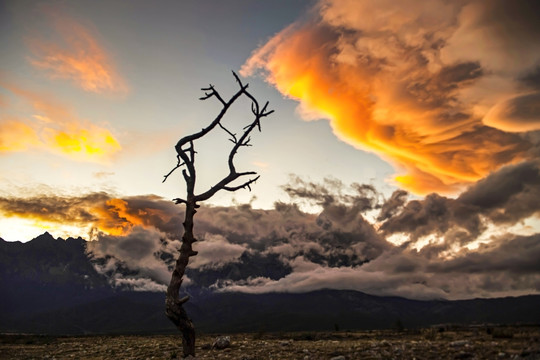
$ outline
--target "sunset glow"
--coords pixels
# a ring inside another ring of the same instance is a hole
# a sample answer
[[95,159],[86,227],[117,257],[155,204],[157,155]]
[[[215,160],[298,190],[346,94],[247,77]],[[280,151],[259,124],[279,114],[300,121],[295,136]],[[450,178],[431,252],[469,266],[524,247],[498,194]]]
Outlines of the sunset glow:
[[[8,93],[9,98],[22,101],[21,105],[9,104],[3,108],[6,115],[0,113],[0,117],[5,119],[0,125],[2,132],[0,136],[0,152],[15,152],[31,150],[36,151],[47,151],[65,156],[80,161],[85,161],[105,163],[109,161],[114,154],[121,150],[121,145],[112,133],[107,129],[79,118],[70,107],[63,104],[52,96],[22,88],[6,81],[3,84],[0,80],[0,84]],[[9,120],[18,117],[23,117],[25,121],[19,120]]]
[[65,131],[55,131],[51,129],[45,129],[46,138],[51,147],[63,154],[79,160],[94,161],[99,161],[120,150],[121,146],[118,142],[108,130],[92,127],[90,131],[85,129],[74,129],[69,133]]
[[34,146],[39,146],[39,139],[34,130],[24,122],[16,121],[8,121],[0,124],[0,152],[6,152],[23,151]]
[[[256,181],[243,188],[241,178],[211,198],[201,202],[194,220],[195,250],[200,253],[188,263],[204,282],[209,271],[227,278],[202,284],[215,292],[302,292],[328,288],[418,299],[453,299],[540,294],[540,31],[538,2],[523,0],[399,0],[157,1],[81,1],[58,2],[6,1],[0,8],[0,240],[28,242],[47,231],[55,238],[83,237],[87,256],[111,284],[124,284],[138,290],[163,291],[170,279],[170,261],[177,258],[183,231],[185,203],[173,199],[186,199],[186,181],[174,147],[181,138],[199,132],[217,118],[221,124],[192,144],[196,178],[195,195],[209,190],[228,175],[230,151],[238,151],[234,166],[237,173],[252,174]],[[250,133],[249,146],[234,147],[257,111],[250,98],[242,96],[229,107],[226,101],[239,90],[238,83],[245,84],[259,105],[275,111]]]

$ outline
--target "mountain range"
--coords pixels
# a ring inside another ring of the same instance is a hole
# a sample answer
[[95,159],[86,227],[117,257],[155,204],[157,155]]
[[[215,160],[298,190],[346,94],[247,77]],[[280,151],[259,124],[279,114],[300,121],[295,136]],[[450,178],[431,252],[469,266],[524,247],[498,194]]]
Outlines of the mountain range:
[[[56,239],[46,233],[26,243],[0,241],[0,332],[59,334],[136,333],[176,333],[175,329],[164,314],[164,292],[134,291],[126,287],[113,286],[107,275],[97,271],[94,261],[87,255],[85,239],[80,238]],[[214,291],[205,286],[224,274],[214,273],[197,274],[205,280],[198,285],[186,288],[192,299],[185,305],[198,330],[204,332],[316,331],[328,331],[338,329],[386,329],[401,326],[408,328],[425,327],[443,323],[466,324],[496,323],[501,324],[540,324],[540,295],[491,299],[477,299],[453,301],[441,300],[413,300],[397,297],[372,296],[358,291],[323,289],[306,293],[272,293],[254,294]],[[261,271],[247,267],[236,271]]]

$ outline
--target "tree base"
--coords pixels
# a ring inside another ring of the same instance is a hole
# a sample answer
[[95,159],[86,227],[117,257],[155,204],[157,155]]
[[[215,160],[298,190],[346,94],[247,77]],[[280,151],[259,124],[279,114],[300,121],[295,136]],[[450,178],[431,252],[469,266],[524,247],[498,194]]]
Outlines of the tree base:
[[181,304],[176,303],[174,300],[167,298],[166,303],[166,314],[167,316],[179,330],[182,334],[183,358],[187,357],[190,355],[194,357],[195,355],[195,329],[193,324],[191,320],[187,315]]

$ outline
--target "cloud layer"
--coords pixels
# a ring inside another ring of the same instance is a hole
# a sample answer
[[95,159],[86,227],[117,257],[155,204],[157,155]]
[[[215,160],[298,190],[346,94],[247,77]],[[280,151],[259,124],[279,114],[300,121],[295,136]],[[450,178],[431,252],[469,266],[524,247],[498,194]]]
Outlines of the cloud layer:
[[[370,185],[352,184],[348,186],[333,178],[317,184],[294,177],[284,188],[291,198],[290,203],[276,203],[272,210],[253,209],[250,205],[230,207],[202,207],[195,217],[196,249],[200,252],[189,265],[185,284],[192,287],[203,287],[221,291],[266,292],[275,291],[298,292],[326,288],[358,290],[377,295],[396,295],[419,299],[445,298],[451,299],[521,295],[540,292],[540,233],[537,228],[540,211],[540,168],[537,162],[530,161],[504,167],[469,188],[456,199],[433,194],[421,200],[409,200],[406,192],[398,190],[387,199]],[[116,197],[106,193],[94,193],[78,197],[40,196],[29,198],[0,198],[0,213],[4,215],[38,219],[45,222],[78,224],[89,228],[88,251],[97,269],[108,276],[113,284],[138,290],[162,291],[166,286],[180,243],[183,208],[156,196]],[[317,213],[307,213],[299,209],[301,203],[319,209]],[[529,228],[518,225],[532,223]]]
[[267,80],[283,94],[300,102],[299,112],[306,120],[326,118],[339,138],[358,148],[375,152],[395,165],[399,174],[395,178],[404,188],[419,194],[434,192],[456,193],[506,164],[511,164],[534,157],[533,150],[538,143],[529,138],[521,136],[520,132],[540,130],[539,87],[540,46],[537,40],[540,30],[533,15],[539,11],[537,5],[525,0],[516,2],[471,0],[454,2],[409,0],[404,2],[384,1],[320,0],[311,19],[295,23],[281,31],[253,53],[240,71],[245,77],[261,70]]

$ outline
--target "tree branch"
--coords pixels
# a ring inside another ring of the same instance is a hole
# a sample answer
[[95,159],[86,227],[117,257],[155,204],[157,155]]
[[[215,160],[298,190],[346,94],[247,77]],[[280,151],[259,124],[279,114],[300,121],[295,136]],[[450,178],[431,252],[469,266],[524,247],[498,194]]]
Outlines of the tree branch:
[[[268,103],[267,101],[261,110],[259,103],[251,93],[247,91],[249,84],[244,85],[238,75],[233,71],[233,75],[240,88],[228,101],[225,101],[213,85],[201,89],[205,95],[199,99],[206,100],[214,96],[223,106],[220,112],[208,126],[193,134],[186,136],[179,140],[175,147],[177,154],[178,163],[176,167],[164,177],[164,181],[178,168],[185,165],[187,167],[182,172],[185,181],[187,186],[187,200],[176,198],[177,203],[186,203],[192,201],[196,204],[197,202],[207,200],[220,190],[231,191],[236,191],[243,188],[251,189],[250,185],[254,183],[259,177],[251,179],[239,185],[231,185],[235,180],[247,175],[256,175],[256,172],[247,172],[237,173],[234,161],[236,155],[241,147],[246,147],[251,146],[251,132],[256,128],[261,132],[261,119],[273,113],[273,110],[267,111]],[[208,190],[200,194],[196,195],[193,193],[196,179],[194,141],[199,139],[214,129],[217,125],[228,134],[233,145],[229,153],[228,160],[229,173]],[[226,113],[234,102],[241,96],[247,96],[251,101],[251,111],[254,116],[253,120],[243,128],[240,138],[221,123]]]
[[[228,100],[230,101],[225,102],[217,91],[211,84],[209,88],[203,88],[202,91],[211,91],[209,92],[205,92],[203,99],[207,99],[214,96],[223,104],[223,108],[213,121],[205,128],[198,132],[184,137],[177,142],[176,149],[177,151],[183,146],[188,143],[198,139],[202,137],[212,130],[216,126],[220,123],[223,117],[232,104],[243,94],[247,94],[246,88],[247,90],[248,85],[243,85],[237,75],[233,72],[234,77],[239,84],[241,88]],[[253,97],[250,95],[251,99]]]
[[177,164],[168,174],[164,175],[164,178],[162,182],[163,184],[172,173],[183,165],[185,165],[185,163],[181,161],[181,159],[179,155],[177,155]]
[[199,98],[200,100],[204,100],[208,99],[213,96],[215,96],[223,105],[227,104],[225,102],[220,95],[215,89],[213,85],[210,84],[208,88],[202,88],[201,90],[205,92],[205,96]]
[[233,187],[228,187],[226,186],[222,188],[227,191],[233,192],[246,187],[251,191],[251,187],[250,185],[256,182],[260,177],[261,176],[256,176],[258,177],[249,180],[243,184]]
[[237,141],[236,134],[234,134],[231,132],[221,124],[221,122],[220,121],[219,125],[222,129],[230,135],[232,139],[228,139],[235,144],[237,143]]

